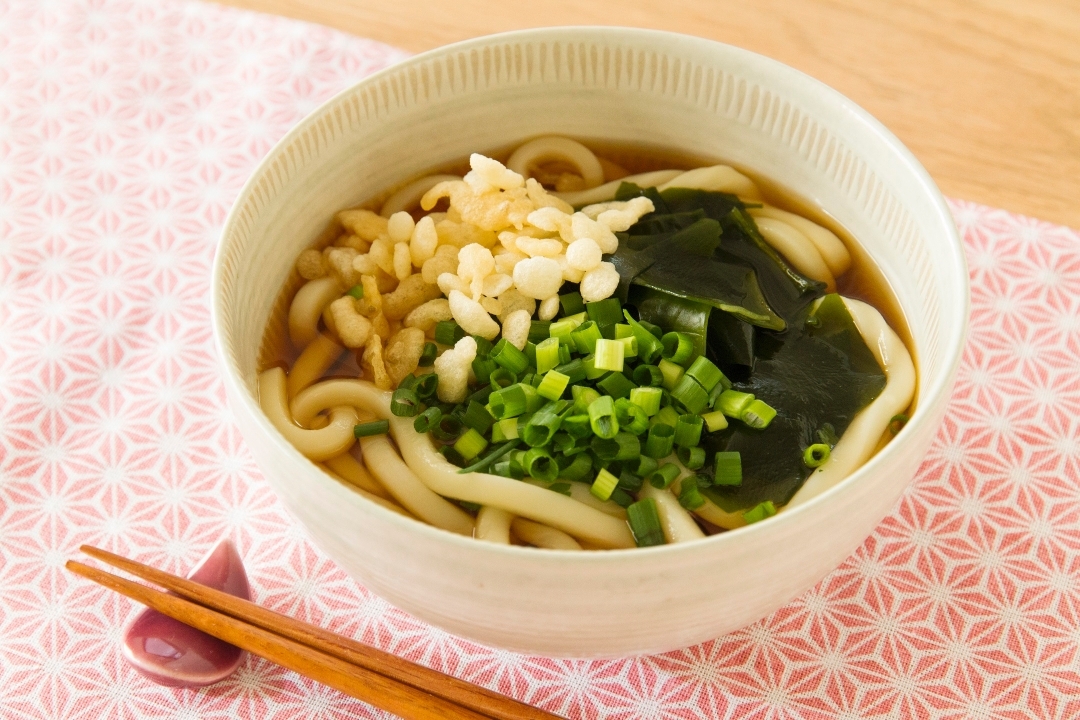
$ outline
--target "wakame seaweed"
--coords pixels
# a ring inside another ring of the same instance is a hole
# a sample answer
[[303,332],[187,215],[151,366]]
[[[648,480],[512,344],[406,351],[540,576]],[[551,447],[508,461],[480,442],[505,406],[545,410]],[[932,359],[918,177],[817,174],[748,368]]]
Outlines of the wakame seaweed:
[[695,349],[714,361],[733,381],[735,390],[751,393],[775,409],[778,416],[762,431],[733,420],[727,429],[701,436],[709,468],[717,451],[738,451],[742,457],[743,483],[736,487],[710,487],[702,491],[727,512],[746,510],[768,500],[779,506],[787,503],[812,471],[803,462],[803,450],[818,440],[823,428],[840,436],[856,414],[881,393],[887,379],[854,324],[840,295],[824,295],[824,284],[802,276],[764,241],[744,204],[732,194],[673,188],[661,192],[624,183],[616,196],[620,201],[643,195],[653,200],[655,209],[620,236],[620,250],[611,257],[621,275],[620,295],[643,319],[669,331],[687,332],[695,339]]
[[809,322],[800,323],[801,330],[784,333],[758,333],[753,371],[745,380],[733,383],[736,390],[752,393],[777,410],[777,415],[765,430],[755,430],[735,421],[726,430],[702,436],[709,460],[716,451],[738,451],[742,457],[743,483],[737,487],[712,487],[702,492],[726,511],[745,510],[769,499],[778,506],[787,503],[812,471],[801,462],[804,448],[819,441],[819,431],[828,426],[836,436],[842,435],[856,414],[879,395],[887,379],[859,332],[839,295],[827,294],[814,311]]

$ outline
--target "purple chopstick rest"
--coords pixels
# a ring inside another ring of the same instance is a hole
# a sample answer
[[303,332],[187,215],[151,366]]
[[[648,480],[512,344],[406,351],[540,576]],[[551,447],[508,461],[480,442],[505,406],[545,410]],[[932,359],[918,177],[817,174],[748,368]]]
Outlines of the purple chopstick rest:
[[[139,672],[154,682],[172,687],[199,687],[215,683],[226,678],[239,666],[243,656],[243,650],[148,608],[138,614],[125,630],[123,637],[123,653],[126,660]],[[224,540],[215,547],[187,577],[191,580],[250,601],[250,587],[241,559],[232,540]]]

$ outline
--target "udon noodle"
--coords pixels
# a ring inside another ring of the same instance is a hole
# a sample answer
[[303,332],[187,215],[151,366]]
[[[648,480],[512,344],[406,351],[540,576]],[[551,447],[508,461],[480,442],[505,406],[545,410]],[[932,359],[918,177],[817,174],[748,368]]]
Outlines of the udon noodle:
[[[636,224],[657,216],[653,202],[703,190],[743,208],[769,248],[816,290],[819,298],[799,311],[813,325],[822,295],[844,288],[852,254],[836,233],[814,220],[764,202],[767,195],[746,175],[727,165],[631,171],[566,137],[547,137],[528,141],[508,154],[505,164],[474,155],[470,173],[438,173],[414,179],[386,197],[377,210],[351,209],[339,213],[330,246],[307,249],[296,263],[303,282],[289,300],[287,323],[291,363],[265,363],[259,379],[260,403],[269,420],[299,452],[374,503],[412,519],[487,542],[566,550],[629,548],[642,543],[624,505],[598,493],[586,481],[553,484],[550,479],[494,473],[495,461],[481,471],[465,472],[428,432],[417,432],[415,413],[397,413],[395,388],[433,371],[438,377],[438,402],[445,408],[464,402],[476,384],[478,345],[501,338],[523,351],[537,323],[551,321],[560,311],[560,290],[569,284],[589,304],[625,291],[626,270],[613,255],[621,243],[631,243]],[[873,305],[848,296],[841,303],[884,377],[883,385],[826,449],[827,459],[781,499],[780,511],[810,501],[858,469],[893,433],[897,420],[913,403],[916,379],[913,361],[902,340]],[[684,484],[701,475],[682,463],[694,453],[659,459],[678,471],[666,484],[646,482],[623,496],[650,505],[666,543],[688,542],[722,530],[734,530],[752,520],[744,508],[723,507],[717,493],[702,495],[698,504],[687,502]],[[438,358],[423,357],[439,326],[456,323],[467,335],[455,343],[438,344]],[[356,437],[355,428],[385,419],[388,432]],[[766,319],[752,332],[784,338]],[[636,199],[615,199],[636,185]],[[634,460],[651,469],[658,463]]]

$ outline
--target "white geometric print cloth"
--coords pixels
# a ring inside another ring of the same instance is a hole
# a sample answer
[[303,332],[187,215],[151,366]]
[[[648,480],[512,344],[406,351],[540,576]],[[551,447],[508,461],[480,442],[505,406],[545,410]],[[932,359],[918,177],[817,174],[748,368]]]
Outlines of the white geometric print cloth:
[[1074,231],[964,202],[951,203],[967,248],[973,287],[972,331],[948,416],[910,491],[858,551],[814,589],[750,628],[695,647],[659,656],[603,661],[557,661],[491,650],[436,631],[372,595],[316,550],[280,506],[253,463],[226,408],[209,326],[209,275],[215,244],[230,203],[261,156],[301,117],[335,92],[406,55],[389,47],[304,23],[196,3],[155,0],[0,0],[0,718],[185,718],[204,720],[384,717],[365,705],[255,658],[225,682],[198,691],[160,687],[145,680],[121,660],[118,631],[137,607],[63,570],[81,543],[93,543],[182,574],[223,536],[233,537],[244,556],[257,602],[572,718],[740,719],[991,718],[1080,718],[1080,237]]

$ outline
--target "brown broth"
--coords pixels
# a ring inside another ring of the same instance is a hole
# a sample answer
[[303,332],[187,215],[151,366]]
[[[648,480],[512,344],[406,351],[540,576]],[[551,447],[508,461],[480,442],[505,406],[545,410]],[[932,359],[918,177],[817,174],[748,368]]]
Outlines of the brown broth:
[[[781,183],[744,168],[735,167],[755,181],[769,204],[810,219],[835,233],[848,249],[852,259],[851,267],[837,282],[837,290],[843,295],[866,302],[878,310],[908,348],[917,369],[918,363],[909,327],[894,293],[884,276],[862,247],[845,228],[821,208],[785,188]],[[599,156],[624,168],[632,175],[662,169],[688,169],[722,163],[723,159],[699,157],[667,149],[590,141],[589,146]],[[290,367],[299,353],[288,340],[287,319],[291,299],[304,281],[294,268],[276,301],[261,346],[258,361],[259,371],[276,366]],[[309,245],[320,250],[332,243],[343,230],[332,217],[325,230]],[[328,374],[355,376],[357,368],[354,353],[348,353]],[[462,175],[469,170],[468,159],[464,159],[430,169],[428,174],[443,173]],[[396,188],[392,188],[358,206],[377,210]],[[490,152],[489,156],[504,162],[517,145]],[[917,387],[908,415],[914,410],[918,395]]]

